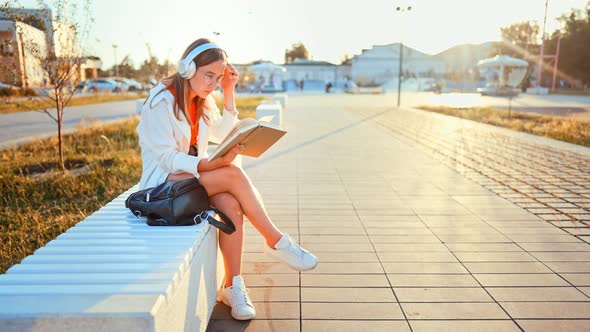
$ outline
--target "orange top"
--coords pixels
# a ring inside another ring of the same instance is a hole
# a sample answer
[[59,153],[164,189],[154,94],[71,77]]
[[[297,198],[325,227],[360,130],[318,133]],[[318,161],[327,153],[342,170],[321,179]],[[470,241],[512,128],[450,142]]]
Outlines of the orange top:
[[[197,111],[196,107],[196,103],[194,101],[189,104],[189,119],[188,119],[191,129],[191,135],[190,144],[191,146],[196,144],[197,143],[198,131],[199,130],[198,119],[196,119]],[[168,89],[174,96],[175,94],[175,90],[173,86],[169,86]]]

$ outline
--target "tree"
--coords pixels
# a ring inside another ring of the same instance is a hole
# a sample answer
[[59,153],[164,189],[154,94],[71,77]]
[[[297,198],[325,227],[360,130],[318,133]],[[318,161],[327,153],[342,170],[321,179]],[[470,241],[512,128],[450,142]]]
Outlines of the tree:
[[550,38],[546,41],[546,49],[548,53],[555,54],[557,47],[557,41],[561,36],[559,55],[558,70],[560,78],[570,82],[572,84],[579,82],[586,86],[590,85],[590,63],[588,60],[590,57],[590,3],[589,1],[585,10],[573,10],[569,13],[563,15],[558,19],[562,25],[562,29],[553,33]]
[[163,64],[160,64],[157,58],[152,55],[147,59],[143,61],[139,68],[136,72],[136,78],[142,81],[146,81],[159,80],[165,77],[169,74],[174,71],[174,65],[165,60]]
[[501,54],[506,54],[514,57],[527,59],[531,63],[535,61],[535,55],[531,55],[531,50],[536,49],[539,39],[539,26],[537,22],[531,21],[524,21],[522,22],[514,23],[506,27],[500,28],[502,40],[493,51],[492,55]]
[[537,22],[533,21],[524,21],[520,22],[514,23],[506,27],[500,28],[502,39],[492,51],[492,55],[503,54],[518,58],[525,59],[529,64],[526,75],[521,84],[526,86],[538,60],[539,44],[539,26]]
[[239,88],[243,88],[249,85],[249,84],[253,84],[256,80],[256,74],[247,67],[249,66],[244,66],[240,68],[239,69],[240,73],[238,83]]
[[[55,116],[47,109],[41,110],[57,123],[58,139],[59,161],[62,170],[65,170],[62,133],[63,117],[64,110],[71,100],[80,82],[80,66],[83,59],[82,43],[87,37],[92,19],[90,15],[90,0],[82,1],[82,5],[66,0],[53,0],[51,8],[44,0],[37,0],[38,10],[25,9],[17,1],[7,2],[1,6],[0,10],[14,25],[17,34],[21,36],[22,50],[35,59],[44,76],[43,81],[48,88],[43,90],[42,97],[49,101],[56,110]],[[44,38],[38,38],[39,30],[30,28],[32,24],[44,32]],[[34,22],[30,25],[26,22]]]
[[111,72],[113,72],[116,65],[117,69],[118,76],[132,78],[134,77],[135,71],[132,60],[129,58],[129,54],[127,54],[120,62],[120,63],[113,65]]
[[348,53],[344,54],[340,60],[340,64],[343,65],[351,65],[352,63],[352,59],[353,59]]
[[292,44],[291,48],[286,50],[285,53],[285,63],[287,64],[292,62],[296,59],[309,59],[309,53],[307,49],[302,42],[297,42],[299,43]]
[[507,27],[501,28],[502,39],[511,43],[515,45],[528,45],[538,42],[539,32],[539,26],[537,22],[529,21],[524,21],[522,22],[514,23]]

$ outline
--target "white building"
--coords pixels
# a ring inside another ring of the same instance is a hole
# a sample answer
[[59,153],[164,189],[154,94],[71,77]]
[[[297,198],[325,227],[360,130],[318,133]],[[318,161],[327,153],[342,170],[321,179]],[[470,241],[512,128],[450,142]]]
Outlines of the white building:
[[320,61],[300,59],[296,59],[291,63],[282,65],[287,69],[287,71],[284,76],[284,80],[293,80],[297,81],[306,80],[310,80],[328,82],[345,81],[346,77],[350,76],[350,65],[336,65],[326,61]]
[[300,59],[296,59],[293,63],[277,65],[269,61],[260,61],[253,64],[244,64],[238,65],[234,64],[238,70],[244,74],[244,83],[251,86],[254,89],[261,89],[262,91],[281,90],[299,90],[302,80],[304,83],[305,90],[324,90],[327,83],[332,83],[333,88],[341,88],[350,77],[350,65],[336,65],[329,62]]
[[[43,31],[22,22],[16,22],[8,20],[0,20],[0,41],[1,45],[0,60],[0,82],[25,87],[42,86],[46,81],[46,75],[41,66],[41,60],[38,54],[43,54],[47,53],[46,35]],[[35,50],[25,46],[32,43],[36,46]]]
[[[380,85],[398,77],[399,69],[400,45],[399,43],[384,45],[375,45],[371,49],[363,50],[361,54],[354,56],[352,60],[351,75],[353,81],[362,84],[373,84]],[[408,47],[403,46],[402,73],[408,74],[418,77],[426,77],[441,74],[445,72],[445,66],[443,62],[431,56]]]
[[[52,55],[62,59],[67,59],[69,63],[76,65],[81,57],[81,51],[77,43],[77,36],[75,26],[71,24],[62,22],[52,22],[52,13],[50,8],[46,7],[41,9],[31,9],[7,8],[7,13],[0,12],[0,82],[25,87],[45,87],[48,83],[47,73],[41,66],[42,62]],[[85,67],[95,69],[94,64]]]

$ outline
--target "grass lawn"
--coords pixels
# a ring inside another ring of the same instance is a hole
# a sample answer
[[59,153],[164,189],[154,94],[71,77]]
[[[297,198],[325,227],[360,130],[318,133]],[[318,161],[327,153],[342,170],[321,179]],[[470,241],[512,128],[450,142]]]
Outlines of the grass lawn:
[[[71,173],[47,172],[57,161],[57,138],[41,140],[25,145],[0,151],[0,273],[4,272],[10,267],[89,215],[139,181],[141,174],[141,158],[135,128],[140,118],[136,117],[113,124],[82,129],[72,134],[64,136],[64,154],[68,164],[82,166],[80,174],[76,176]],[[238,98],[237,103],[241,118],[254,116],[256,108],[262,97]]]
[[[14,100],[3,98],[0,102],[0,114],[3,114],[35,110],[52,109],[56,107],[47,98],[33,97],[35,98]],[[87,96],[81,96],[72,98],[68,106],[77,106],[127,100],[132,99],[145,98],[146,95],[131,93],[124,93],[120,94],[102,94]],[[65,110],[67,113],[67,106]]]
[[540,115],[513,111],[509,114],[507,110],[502,110],[485,107],[465,108],[454,108],[443,106],[419,106],[418,109],[440,113],[506,128],[576,144],[590,147],[590,123],[565,118]]

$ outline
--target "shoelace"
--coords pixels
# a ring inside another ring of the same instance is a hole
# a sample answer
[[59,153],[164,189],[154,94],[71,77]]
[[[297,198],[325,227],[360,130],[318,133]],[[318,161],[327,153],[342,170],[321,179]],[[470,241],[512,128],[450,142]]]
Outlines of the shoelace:
[[291,250],[289,250],[289,252],[294,254],[298,261],[302,261],[304,257],[305,253],[305,251],[301,247],[294,243],[292,239],[290,237],[289,241],[289,245]]
[[[250,293],[250,289],[243,287],[234,287],[234,295],[232,298],[234,299],[235,303],[239,305],[243,304],[247,305],[252,306],[252,305],[249,300],[248,295]],[[237,291],[239,291],[239,295],[236,294]]]

